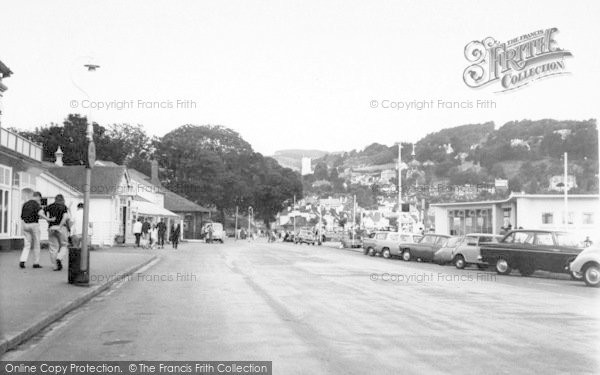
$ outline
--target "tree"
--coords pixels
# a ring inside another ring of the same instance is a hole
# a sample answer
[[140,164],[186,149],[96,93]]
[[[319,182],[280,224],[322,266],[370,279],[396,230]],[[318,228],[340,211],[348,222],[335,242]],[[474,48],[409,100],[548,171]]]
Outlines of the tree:
[[276,214],[284,208],[284,202],[296,195],[299,199],[302,195],[302,185],[299,174],[281,166],[273,159],[264,157],[259,153],[254,152],[251,146],[236,131],[220,126],[206,126],[185,125],[168,133],[156,143],[156,155],[160,165],[166,169],[165,182],[167,187],[185,186],[184,191],[177,191],[191,200],[205,205],[216,206],[224,216],[238,205],[243,211],[252,205],[257,218],[264,220],[267,224],[274,220]]
[[314,175],[316,180],[328,180],[329,178],[328,165],[324,162],[320,162],[315,166]]

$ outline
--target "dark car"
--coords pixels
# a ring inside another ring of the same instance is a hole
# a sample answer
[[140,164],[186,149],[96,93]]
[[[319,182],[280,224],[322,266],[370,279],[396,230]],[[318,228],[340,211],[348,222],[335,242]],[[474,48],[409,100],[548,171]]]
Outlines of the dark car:
[[565,232],[542,230],[512,230],[500,242],[481,245],[481,260],[495,267],[498,274],[507,275],[514,269],[518,269],[521,275],[528,276],[539,270],[561,273],[569,271],[569,265],[584,248],[571,234]]
[[423,261],[433,261],[434,255],[439,249],[443,247],[451,236],[440,234],[426,234],[416,242],[401,243],[399,246],[399,253],[404,261],[409,261],[413,259],[419,259]]

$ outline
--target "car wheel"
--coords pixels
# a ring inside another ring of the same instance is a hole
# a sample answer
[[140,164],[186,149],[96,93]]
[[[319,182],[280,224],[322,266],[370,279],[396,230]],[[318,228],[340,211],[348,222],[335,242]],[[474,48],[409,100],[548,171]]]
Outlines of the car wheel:
[[501,258],[497,260],[496,265],[495,267],[498,274],[505,275],[509,275],[512,270],[507,260]]
[[528,276],[532,275],[535,271],[535,267],[533,263],[531,261],[527,261],[520,265],[519,266],[519,273],[523,276]]
[[410,261],[411,259],[411,254],[409,249],[404,249],[402,253],[402,259],[405,261]]
[[382,256],[386,259],[390,259],[391,257],[391,253],[389,249],[388,248],[384,248],[382,252]]
[[374,256],[376,255],[375,250],[373,248],[369,248],[368,251],[368,255],[373,257]]
[[466,263],[464,257],[461,255],[457,255],[454,260],[454,264],[457,269],[464,269],[466,265]]
[[597,264],[589,264],[591,265],[585,267],[583,273],[583,278],[586,284],[587,285],[591,287],[599,287],[600,285],[600,266]]

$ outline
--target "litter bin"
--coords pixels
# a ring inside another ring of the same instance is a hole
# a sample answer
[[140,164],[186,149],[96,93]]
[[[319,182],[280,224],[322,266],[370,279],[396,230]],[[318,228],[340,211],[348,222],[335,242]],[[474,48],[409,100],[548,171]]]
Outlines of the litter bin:
[[89,257],[88,255],[86,271],[81,270],[81,247],[69,247],[69,257],[68,280],[68,284],[85,285],[89,285]]

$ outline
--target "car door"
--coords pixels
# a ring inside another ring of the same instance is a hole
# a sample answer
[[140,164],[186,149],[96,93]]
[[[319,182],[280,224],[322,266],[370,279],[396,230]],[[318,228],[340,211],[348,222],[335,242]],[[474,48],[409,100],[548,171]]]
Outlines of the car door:
[[428,255],[432,250],[434,245],[438,238],[438,236],[426,235],[420,242],[414,245],[414,248],[411,247],[411,251],[416,258],[426,259]]

